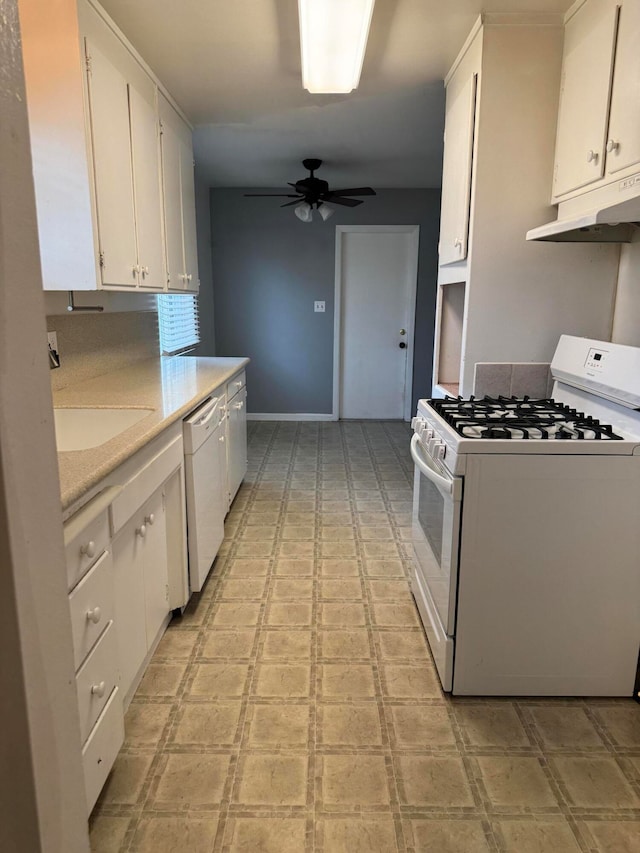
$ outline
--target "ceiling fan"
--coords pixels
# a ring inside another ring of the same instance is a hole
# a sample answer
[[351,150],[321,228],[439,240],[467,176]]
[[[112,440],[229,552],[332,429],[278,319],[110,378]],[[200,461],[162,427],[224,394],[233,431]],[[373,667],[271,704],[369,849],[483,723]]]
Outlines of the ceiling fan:
[[299,219],[306,222],[311,221],[314,208],[318,210],[324,220],[328,219],[334,211],[329,205],[340,205],[350,207],[355,207],[363,203],[361,199],[353,198],[355,196],[371,196],[377,194],[372,188],[366,187],[330,190],[327,182],[315,177],[314,173],[322,164],[322,160],[314,158],[309,158],[302,161],[303,167],[310,172],[310,176],[293,183],[289,182],[289,186],[294,188],[296,194],[245,194],[246,197],[284,197],[294,199],[281,205],[283,207],[296,205],[294,212]]

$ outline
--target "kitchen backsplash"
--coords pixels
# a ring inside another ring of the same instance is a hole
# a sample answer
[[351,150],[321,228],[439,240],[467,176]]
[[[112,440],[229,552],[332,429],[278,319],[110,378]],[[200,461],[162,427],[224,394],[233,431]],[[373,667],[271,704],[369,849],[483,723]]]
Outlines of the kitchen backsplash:
[[478,397],[489,396],[493,397],[502,396],[515,396],[519,397],[528,396],[541,399],[550,397],[553,383],[549,363],[476,363],[474,378],[474,395]]
[[50,371],[53,390],[58,390],[70,384],[95,377],[124,367],[136,361],[159,356],[157,312],[153,311],[129,311],[125,312],[47,315],[47,331],[56,330],[61,367]]

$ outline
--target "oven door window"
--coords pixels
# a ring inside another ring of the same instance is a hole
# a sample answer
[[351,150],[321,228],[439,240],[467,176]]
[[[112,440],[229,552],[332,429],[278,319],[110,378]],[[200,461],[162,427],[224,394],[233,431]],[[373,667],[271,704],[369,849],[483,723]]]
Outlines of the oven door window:
[[420,570],[432,596],[445,632],[451,636],[454,630],[461,506],[461,478],[453,478],[451,493],[444,492],[416,467],[414,493],[414,547]]

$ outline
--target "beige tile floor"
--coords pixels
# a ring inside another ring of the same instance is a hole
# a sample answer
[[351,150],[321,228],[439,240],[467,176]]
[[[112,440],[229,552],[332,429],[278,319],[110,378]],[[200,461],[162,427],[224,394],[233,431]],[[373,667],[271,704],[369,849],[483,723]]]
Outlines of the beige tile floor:
[[443,695],[410,595],[408,583],[411,483],[407,426],[395,423],[350,422],[338,424],[261,423],[249,425],[249,473],[227,519],[225,542],[207,587],[169,627],[126,716],[126,742],[92,818],[93,853],[167,853],[240,853],[418,853],[638,853],[640,849],[640,707],[631,700],[564,701],[456,699]]

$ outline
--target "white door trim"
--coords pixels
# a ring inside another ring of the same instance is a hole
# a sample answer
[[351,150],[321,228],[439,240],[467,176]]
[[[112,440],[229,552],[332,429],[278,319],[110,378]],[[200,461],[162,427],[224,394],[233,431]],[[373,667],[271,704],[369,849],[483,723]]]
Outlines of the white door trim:
[[410,260],[412,265],[409,299],[410,305],[407,328],[407,354],[405,374],[404,405],[404,421],[411,420],[414,341],[419,241],[420,225],[337,225],[336,230],[334,316],[333,392],[332,421],[339,420],[341,349],[342,285],[342,245],[343,235],[349,233],[406,233],[413,236],[412,246],[415,250]]

